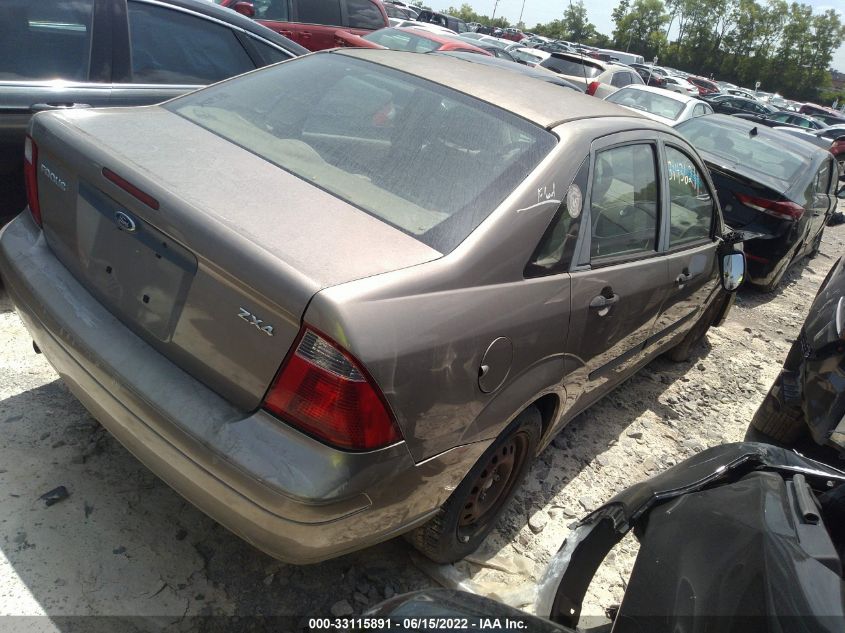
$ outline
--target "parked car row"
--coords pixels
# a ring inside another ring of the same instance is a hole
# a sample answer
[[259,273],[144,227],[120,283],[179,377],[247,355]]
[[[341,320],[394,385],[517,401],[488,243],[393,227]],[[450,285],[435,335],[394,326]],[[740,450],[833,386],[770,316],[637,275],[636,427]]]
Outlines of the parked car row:
[[5,30],[0,40],[0,211],[0,226],[22,210],[26,202],[21,158],[26,127],[34,112],[157,103],[211,83],[308,52],[302,47],[243,16],[208,3],[185,0],[155,2],[148,0],[12,0],[0,4],[0,22]]

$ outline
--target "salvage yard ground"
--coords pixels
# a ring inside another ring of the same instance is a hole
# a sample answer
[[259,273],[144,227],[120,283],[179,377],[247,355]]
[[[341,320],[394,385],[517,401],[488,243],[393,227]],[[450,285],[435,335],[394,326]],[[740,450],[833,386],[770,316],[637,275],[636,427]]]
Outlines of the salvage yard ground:
[[[521,607],[531,602],[536,580],[565,537],[572,522],[622,489],[709,446],[744,439],[748,422],[775,377],[821,281],[844,247],[845,227],[827,228],[820,256],[793,267],[775,295],[742,289],[726,326],[711,330],[692,362],[676,364],[660,358],[568,426],[539,458],[499,527],[475,556],[452,567],[428,564],[400,539],[319,565],[298,568],[273,561],[214,523],[162,483],[105,432],[70,394],[43,357],[33,353],[31,341],[3,290],[0,294],[0,615],[68,615],[157,616],[137,625],[144,630],[187,630],[195,625],[185,615],[341,615],[357,613],[390,595],[439,583],[455,583]],[[612,553],[589,592],[584,612],[599,615],[620,599],[636,553],[636,541],[627,539]],[[39,620],[39,631],[71,631],[65,620]],[[39,497],[63,485],[70,495],[49,506]]]

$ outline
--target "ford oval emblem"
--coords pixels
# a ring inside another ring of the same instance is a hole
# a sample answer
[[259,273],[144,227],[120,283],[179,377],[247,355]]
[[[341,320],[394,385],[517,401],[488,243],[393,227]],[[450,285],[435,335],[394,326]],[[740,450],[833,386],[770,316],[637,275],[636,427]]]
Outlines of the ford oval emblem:
[[127,214],[122,211],[117,211],[114,215],[118,228],[127,232],[135,232],[137,228],[136,222]]

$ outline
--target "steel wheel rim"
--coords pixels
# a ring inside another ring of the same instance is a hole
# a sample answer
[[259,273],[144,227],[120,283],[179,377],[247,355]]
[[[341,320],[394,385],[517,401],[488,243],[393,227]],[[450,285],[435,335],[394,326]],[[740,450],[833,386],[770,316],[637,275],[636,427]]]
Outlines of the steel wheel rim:
[[474,533],[484,528],[491,519],[495,518],[514,486],[516,476],[521,470],[527,455],[529,444],[529,438],[527,432],[522,431],[516,433],[511,437],[491,455],[470,487],[469,492],[460,513],[458,523],[458,536],[466,539]]

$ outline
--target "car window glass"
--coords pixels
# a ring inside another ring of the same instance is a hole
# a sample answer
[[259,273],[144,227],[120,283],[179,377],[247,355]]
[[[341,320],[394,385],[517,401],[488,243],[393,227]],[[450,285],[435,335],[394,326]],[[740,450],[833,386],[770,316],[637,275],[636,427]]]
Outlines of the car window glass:
[[33,0],[15,1],[3,0],[0,4],[0,79],[6,80],[25,79],[61,79],[82,81],[88,78],[92,18],[94,0]]
[[424,79],[377,64],[340,55],[313,55],[263,69],[169,102],[164,107],[365,212],[445,254],[466,238],[536,167],[555,145],[556,137],[548,131],[498,107]]
[[346,0],[348,13],[349,27],[356,28],[373,30],[385,27],[383,16],[373,0]]
[[789,114],[785,113],[779,113],[772,117],[771,118],[776,121],[781,122],[789,122],[792,118]]
[[832,170],[830,161],[824,161],[816,174],[813,183],[813,193],[818,194],[827,195],[829,191],[830,187],[831,174]]
[[591,248],[591,261],[623,255],[636,255],[655,251],[658,209],[657,183],[654,150],[651,145],[640,144],[623,146],[603,151],[596,156],[591,196],[591,217],[592,225]]
[[666,167],[669,186],[670,210],[670,248],[710,238],[713,215],[714,203],[701,172],[687,155],[672,147],[666,146]]
[[289,7],[288,0],[254,0],[255,19],[261,19],[286,22],[290,20]]
[[533,254],[525,271],[527,277],[534,277],[562,272],[569,264],[577,237],[579,224],[578,219],[582,213],[583,196],[587,186],[589,171],[589,160],[585,159],[566,195],[562,195],[563,201],[544,234]]
[[271,64],[287,60],[292,58],[291,54],[285,51],[275,47],[256,37],[250,36],[251,41],[261,56],[265,65]]
[[623,72],[614,73],[611,79],[611,85],[618,87],[622,87],[631,82],[627,80],[627,73]]
[[298,0],[297,6],[298,10],[298,18],[300,22],[306,23],[328,25],[342,25],[340,4],[339,0]]
[[369,33],[362,38],[366,40],[392,50],[422,53],[437,50],[441,45],[440,43],[420,35],[415,34],[409,30],[401,30],[393,28],[385,28]]
[[253,63],[231,29],[210,21],[163,7],[130,1],[128,5],[133,83],[202,85],[218,81],[254,69]]
[[595,78],[603,72],[601,68],[591,64],[584,59],[584,63],[580,63],[580,60],[574,60],[569,58],[552,56],[542,61],[539,65],[555,72],[566,75],[590,78]]

